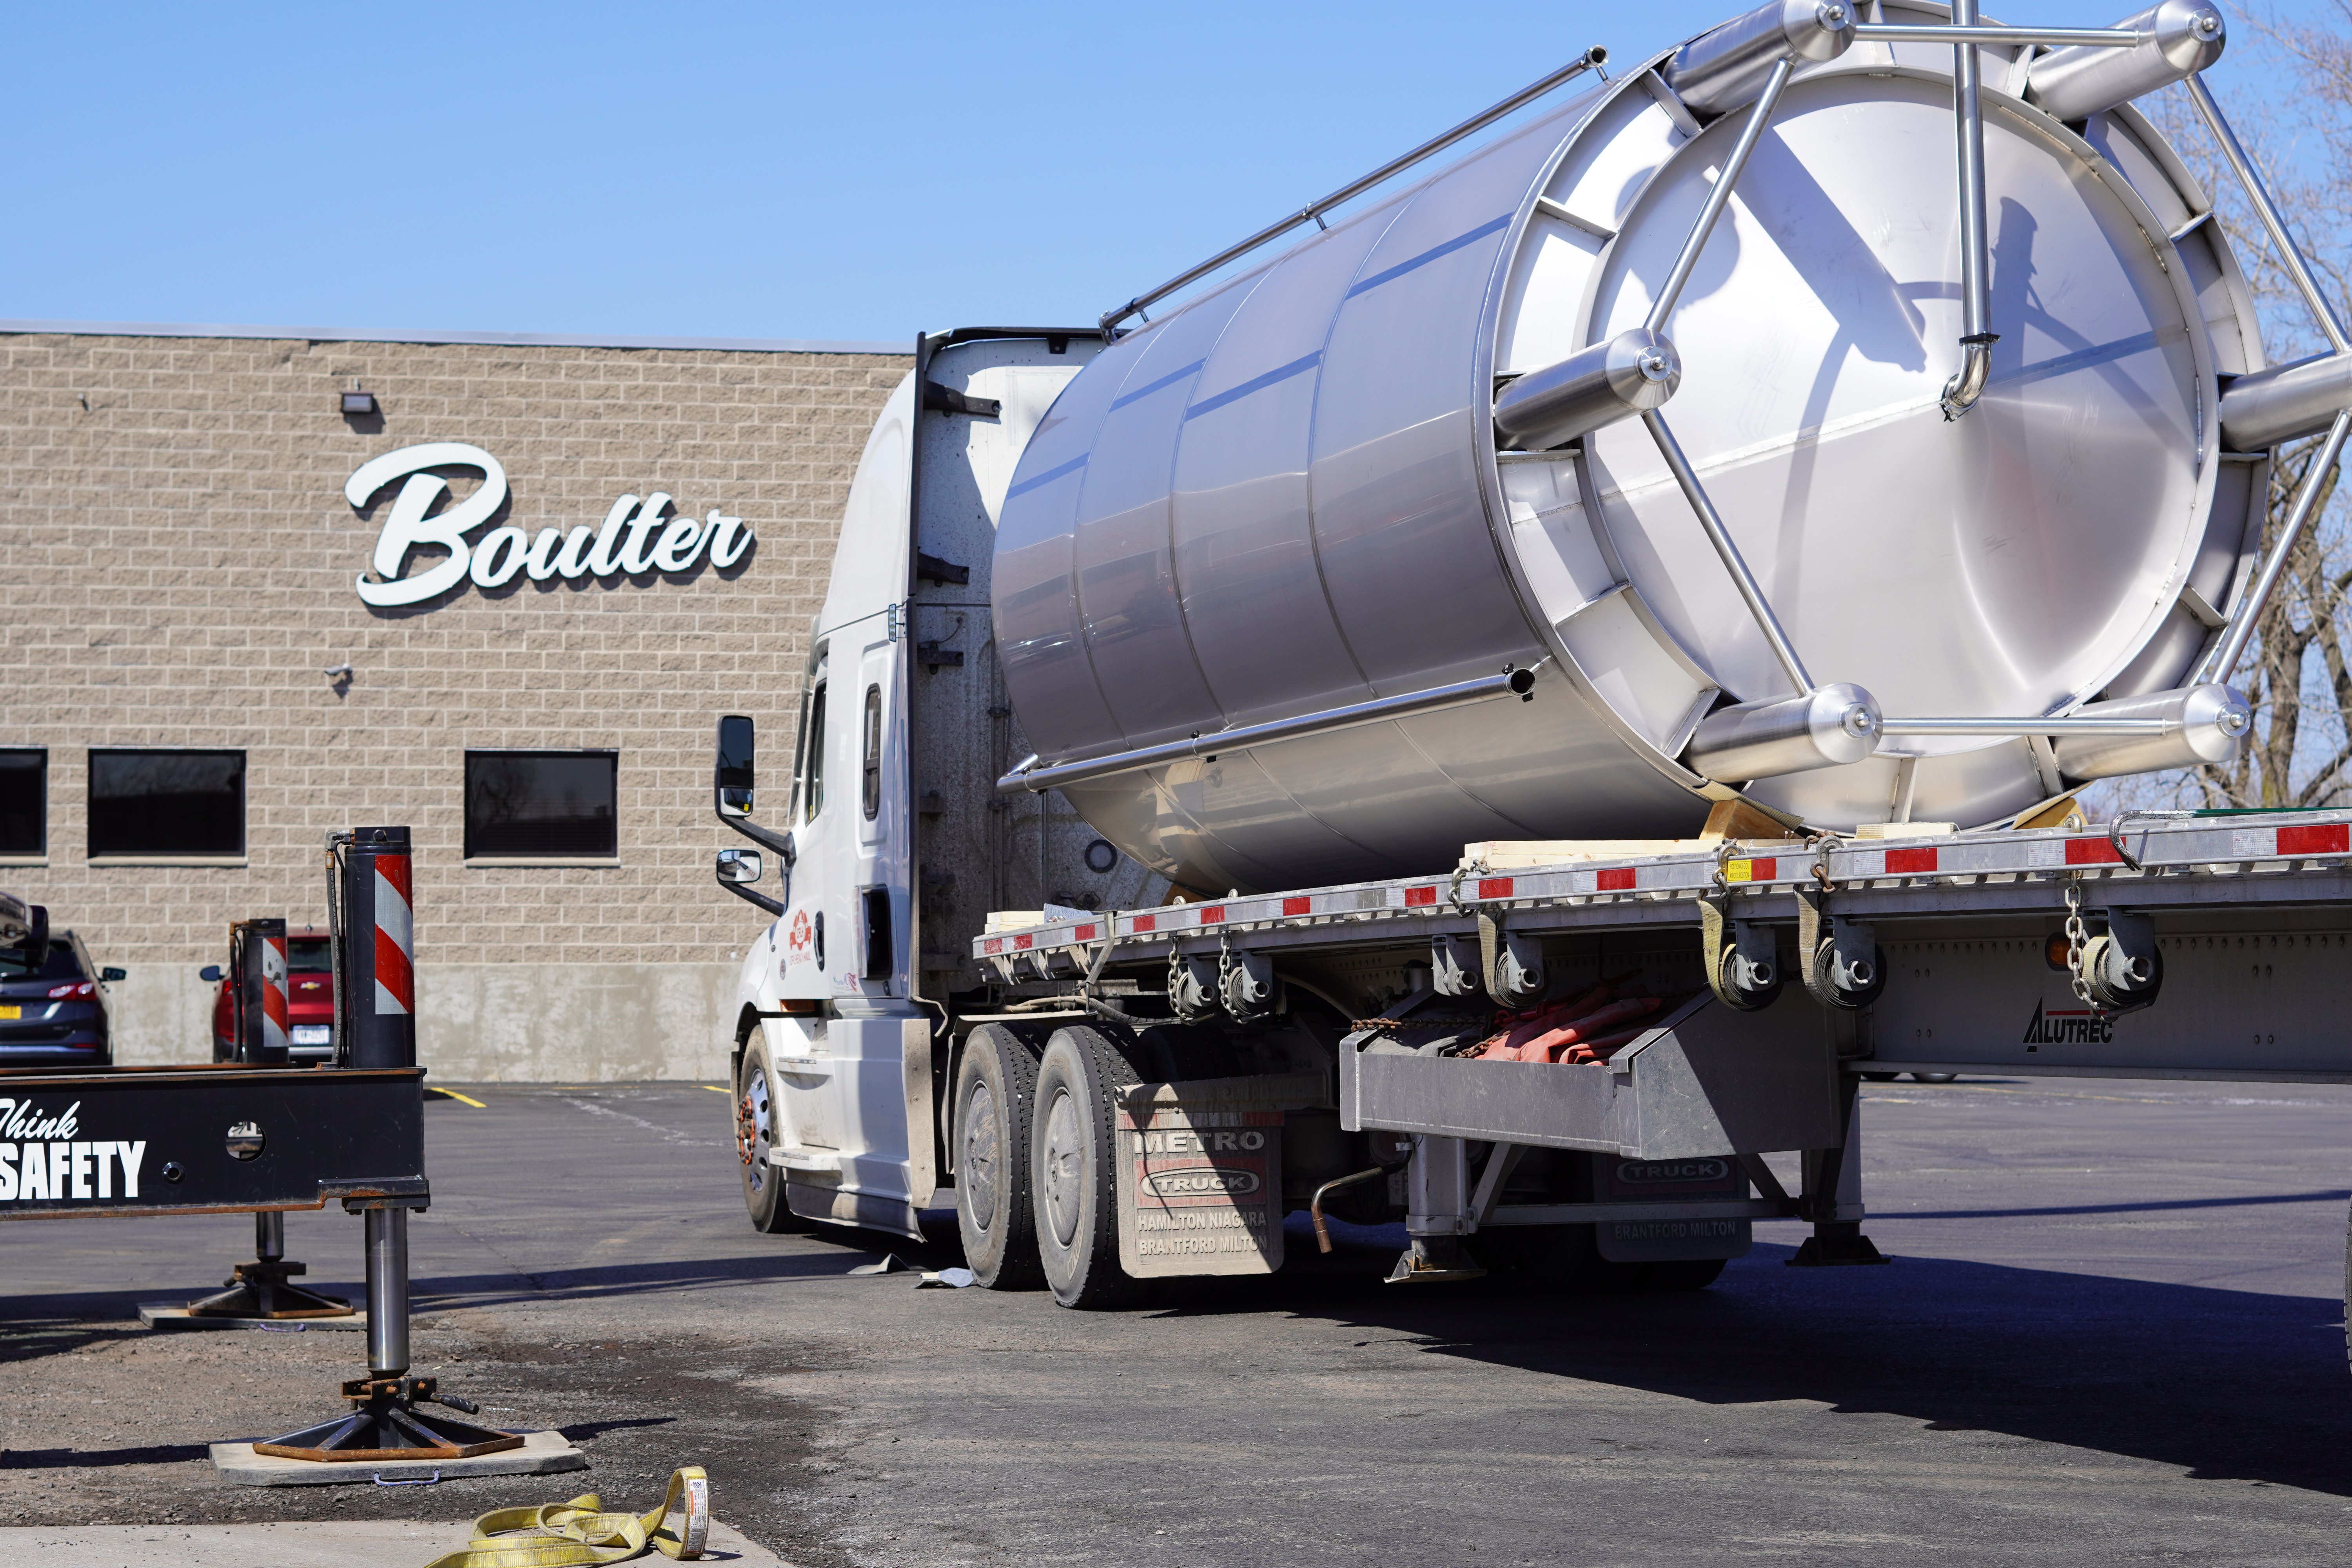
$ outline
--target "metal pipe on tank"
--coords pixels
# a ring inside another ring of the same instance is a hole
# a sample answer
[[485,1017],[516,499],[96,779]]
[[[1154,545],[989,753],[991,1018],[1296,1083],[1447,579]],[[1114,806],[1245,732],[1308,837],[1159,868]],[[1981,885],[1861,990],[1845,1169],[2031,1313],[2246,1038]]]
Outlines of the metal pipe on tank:
[[1551,448],[1618,420],[1662,406],[1680,384],[1681,360],[1672,342],[1652,328],[1633,328],[1552,365],[1518,376],[1496,397],[1495,422],[1500,444],[1530,451]]
[[2231,379],[2219,401],[2223,437],[2231,449],[2247,453],[2267,450],[2279,443],[2323,432],[2341,411],[2352,407],[2352,353],[2329,353]]
[[1536,678],[1534,669],[1521,668],[1492,676],[1256,724],[1197,734],[1183,740],[1048,767],[1034,766],[1036,757],[997,780],[996,790],[1003,795],[1038,791],[1141,770],[1193,757],[1213,757],[1219,752],[1319,734],[1513,696],[1531,701]]
[[2235,759],[2252,718],[2247,698],[2223,684],[2205,683],[2180,689],[2156,692],[2086,705],[2072,716],[2080,720],[2153,718],[2164,721],[2161,732],[2147,735],[2060,734],[2054,749],[2060,773],[2071,780],[2088,780],[2174,768],[2226,763]]
[[1881,717],[1876,701],[1866,689],[1850,683],[1833,683],[1791,698],[1726,708],[1708,716],[1698,726],[1685,755],[1693,770],[1720,782],[1736,783],[1861,762],[1874,753],[1881,735]]
[[1811,692],[1814,684],[1740,552],[1663,416],[1652,409],[1642,416],[1652,437],[1739,594],[1787,676],[1800,695]]
[[[1980,97],[1980,66],[1975,43],[1955,44],[1954,104],[1958,147],[1958,174],[1962,272],[1961,289],[1963,313],[1962,365],[1946,384],[1939,404],[1948,422],[1958,418],[1975,406],[1990,376],[1990,352],[1999,334],[1990,331],[1983,133]],[[1953,0],[1951,14],[1956,26],[1969,26],[1977,22],[1976,0]]]
[[2201,0],[2165,0],[2116,23],[2114,30],[2141,35],[2133,47],[2080,46],[2059,49],[2032,61],[2025,92],[2027,100],[2062,121],[2079,121],[2180,80],[2214,64],[2222,55],[2227,39],[2221,13]]
[[1758,100],[1776,65],[1784,60],[1811,63],[1836,58],[1853,42],[1853,11],[1847,0],[1777,0],[1723,25],[1682,47],[1660,70],[1661,77],[1694,114],[1706,118],[1721,117]]
[[2352,411],[2337,413],[2318,452],[2313,458],[2297,489],[2287,518],[2252,588],[2240,600],[2216,649],[2200,668],[2198,679],[2223,683],[2231,678],[2254,632],[2254,628],[2311,518],[2321,489],[2343,453],[2347,438],[2352,437]]
[[1213,257],[1099,318],[1100,328],[1109,333],[1124,321],[1223,266],[1312,221],[1320,225],[1324,214],[1510,114],[1586,71],[1601,68],[1609,56],[1606,47],[1596,45],[1559,68],[1401,156]]
[[1793,58],[1784,56],[1771,65],[1746,124],[1708,193],[1693,227],[1653,303],[1643,325],[1652,332],[1663,331],[1732,192],[1763,132],[1794,68]]
[[1535,451],[1556,447],[1610,423],[1664,405],[1679,384],[1682,362],[1663,331],[1763,132],[1794,68],[1792,58],[1785,56],[1770,63],[1748,120],[1726,159],[1641,328],[1630,330],[1555,364],[1517,379],[1496,401],[1496,429],[1506,441]]
[[2259,173],[2201,76],[2190,75],[2184,83],[2200,116],[2246,193],[2305,303],[2332,347],[2339,353],[2352,351],[2352,342],[2333,307],[2287,230],[2284,220]]
[[2023,46],[2131,47],[2144,40],[2138,33],[2108,29],[1978,24],[1964,26],[1940,23],[1864,23],[1853,28],[1856,44],[1909,42],[1949,44],[1966,41],[1997,47],[2015,47]]

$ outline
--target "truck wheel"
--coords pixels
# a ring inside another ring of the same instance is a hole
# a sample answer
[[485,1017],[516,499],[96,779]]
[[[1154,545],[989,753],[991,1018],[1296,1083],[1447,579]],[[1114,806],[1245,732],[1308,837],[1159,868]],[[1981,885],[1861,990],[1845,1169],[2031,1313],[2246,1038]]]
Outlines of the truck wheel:
[[1137,1282],[1125,1273],[1118,1259],[1113,1089],[1119,1084],[1144,1080],[1144,1075],[1129,1065],[1125,1052],[1100,1031],[1078,1026],[1055,1031],[1039,1063],[1032,1130],[1035,1231],[1045,1278],[1061,1306],[1095,1309],[1130,1300],[1138,1293]]
[[966,1262],[981,1285],[996,1289],[1031,1289],[1042,1281],[1031,1187],[1030,1126],[1038,1074],[1037,1048],[1002,1025],[982,1025],[968,1036],[955,1083],[954,1171],[959,1226]]
[[767,1235],[807,1231],[813,1223],[793,1214],[786,1202],[782,1170],[769,1163],[769,1152],[775,1143],[781,1111],[764,1035],[756,1033],[746,1042],[736,1094],[738,1151],[744,1199],[754,1230]]

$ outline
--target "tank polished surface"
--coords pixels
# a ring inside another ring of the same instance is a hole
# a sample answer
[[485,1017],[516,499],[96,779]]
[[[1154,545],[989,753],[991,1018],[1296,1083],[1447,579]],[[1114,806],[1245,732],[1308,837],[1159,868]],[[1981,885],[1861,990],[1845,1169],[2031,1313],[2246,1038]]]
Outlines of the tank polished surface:
[[[1473,839],[1682,836],[1733,789],[1819,826],[1886,820],[1899,795],[1919,819],[1990,822],[2059,792],[2051,753],[2018,738],[1892,736],[1866,759],[1753,782],[1695,773],[1685,748],[1710,709],[1791,696],[1789,681],[1638,420],[1605,424],[1564,451],[1498,450],[1494,392],[1640,325],[1748,110],[1701,121],[1649,68],[1585,92],[1433,176],[1120,338],[1069,384],[1020,460],[999,529],[993,610],[1008,689],[1024,731],[1047,763],[1069,763],[1534,665],[1535,701],[1489,703],[1197,758],[1073,786],[1066,793],[1105,836],[1181,884],[1213,891],[1443,868]],[[1992,377],[1981,403],[1956,423],[1936,406],[1961,353],[1949,46],[1869,43],[1798,68],[1664,327],[1683,372],[1663,411],[1815,682],[1861,686],[1891,715],[2035,716],[2178,685],[2207,639],[2180,594],[2227,603],[2263,467],[2221,454],[2215,377],[2261,368],[2250,299],[2215,225],[2184,226],[2210,202],[2143,118],[2126,106],[2070,130],[2025,102],[2016,49],[1981,47],[1991,221]],[[1925,4],[1885,8],[1890,20],[1945,21]]]

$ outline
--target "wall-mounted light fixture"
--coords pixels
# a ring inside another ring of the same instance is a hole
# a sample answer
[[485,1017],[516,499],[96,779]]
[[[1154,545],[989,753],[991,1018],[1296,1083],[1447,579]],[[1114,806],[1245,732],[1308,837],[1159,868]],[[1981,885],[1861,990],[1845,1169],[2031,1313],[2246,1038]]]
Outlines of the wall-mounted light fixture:
[[380,412],[377,400],[373,393],[355,388],[341,393],[341,414],[348,417],[362,417],[377,416]]

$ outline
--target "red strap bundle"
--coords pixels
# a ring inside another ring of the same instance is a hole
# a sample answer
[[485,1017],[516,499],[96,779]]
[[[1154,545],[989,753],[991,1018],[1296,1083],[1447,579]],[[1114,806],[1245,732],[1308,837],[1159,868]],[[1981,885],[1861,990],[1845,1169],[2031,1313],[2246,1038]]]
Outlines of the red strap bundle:
[[1594,1041],[1612,1026],[1645,1015],[1658,1006],[1658,998],[1646,996],[1619,997],[1618,988],[1639,977],[1639,970],[1604,979],[1573,996],[1517,1016],[1469,1055],[1487,1059],[1549,1061],[1564,1047]]

